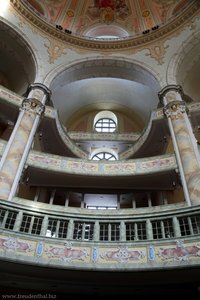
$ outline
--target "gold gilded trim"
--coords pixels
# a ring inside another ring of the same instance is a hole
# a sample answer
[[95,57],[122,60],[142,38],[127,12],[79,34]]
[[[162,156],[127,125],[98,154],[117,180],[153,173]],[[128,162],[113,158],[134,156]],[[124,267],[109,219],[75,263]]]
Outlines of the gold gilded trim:
[[20,0],[10,0],[10,2],[19,14],[20,14],[25,18],[31,23],[38,27],[43,31],[55,38],[59,39],[72,45],[93,50],[124,50],[135,47],[140,47],[159,39],[165,38],[169,35],[177,31],[177,29],[183,29],[183,27],[187,22],[200,12],[200,1],[197,1],[193,4],[179,16],[175,19],[169,23],[161,27],[154,32],[151,32],[145,36],[143,35],[122,40],[112,41],[99,41],[74,35],[68,35],[61,31],[55,28],[30,11]]

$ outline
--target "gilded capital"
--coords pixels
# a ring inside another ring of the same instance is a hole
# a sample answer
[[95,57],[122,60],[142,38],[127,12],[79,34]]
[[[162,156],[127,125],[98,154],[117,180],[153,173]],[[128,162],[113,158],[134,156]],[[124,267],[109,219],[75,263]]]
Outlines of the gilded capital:
[[187,112],[187,108],[185,102],[183,101],[171,101],[163,108],[163,112],[166,117],[169,118],[173,119],[177,119],[183,116],[182,115],[182,114]]
[[21,110],[27,111],[31,113],[37,114],[38,115],[42,115],[44,113],[45,107],[38,99],[34,98],[25,98],[23,101],[21,106]]

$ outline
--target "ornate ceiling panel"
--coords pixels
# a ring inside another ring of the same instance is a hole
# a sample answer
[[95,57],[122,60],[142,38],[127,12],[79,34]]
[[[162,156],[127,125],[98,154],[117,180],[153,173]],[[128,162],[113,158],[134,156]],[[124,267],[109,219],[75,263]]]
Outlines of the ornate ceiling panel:
[[75,34],[83,36],[85,35],[93,37],[104,36],[126,37],[127,36],[132,37],[142,33],[147,30],[156,29],[156,26],[161,26],[172,20],[182,13],[186,8],[196,1],[180,0],[83,0],[21,0],[34,10],[37,14],[48,22],[54,25],[60,25],[64,30],[66,29]]

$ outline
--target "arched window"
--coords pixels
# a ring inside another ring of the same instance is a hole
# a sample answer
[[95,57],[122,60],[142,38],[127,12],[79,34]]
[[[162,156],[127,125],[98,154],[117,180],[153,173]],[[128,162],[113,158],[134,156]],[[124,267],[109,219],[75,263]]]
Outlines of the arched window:
[[94,160],[104,160],[102,159],[109,160],[116,160],[117,158],[112,153],[106,152],[100,152],[96,153],[95,155],[93,155],[91,159]]
[[95,116],[94,121],[94,129],[98,132],[114,132],[117,128],[117,118],[115,114],[113,112],[109,111],[101,111]]
[[116,124],[112,119],[106,118],[101,118],[103,119],[99,119],[96,123],[95,126],[95,130],[98,132],[114,132],[116,129]]
[[90,156],[91,161],[92,160],[97,160],[95,161],[102,160],[117,160],[118,158],[118,154],[112,149],[106,147],[103,147],[93,150]]

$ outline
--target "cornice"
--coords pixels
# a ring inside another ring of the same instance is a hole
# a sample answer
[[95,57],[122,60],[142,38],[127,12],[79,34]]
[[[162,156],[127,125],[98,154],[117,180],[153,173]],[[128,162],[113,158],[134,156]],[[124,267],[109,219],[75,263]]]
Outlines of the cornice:
[[30,11],[20,0],[10,0],[10,2],[16,11],[26,19],[33,25],[52,37],[52,38],[56,38],[71,45],[95,51],[96,50],[116,51],[129,49],[132,48],[136,48],[152,43],[156,40],[160,39],[165,38],[174,34],[177,30],[181,28],[190,20],[200,12],[200,1],[197,1],[193,4],[179,16],[167,24],[162,26],[158,29],[145,35],[141,34],[140,36],[114,41],[99,41],[70,34],[68,34],[57,29],[43,20],[38,16]]

